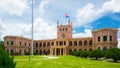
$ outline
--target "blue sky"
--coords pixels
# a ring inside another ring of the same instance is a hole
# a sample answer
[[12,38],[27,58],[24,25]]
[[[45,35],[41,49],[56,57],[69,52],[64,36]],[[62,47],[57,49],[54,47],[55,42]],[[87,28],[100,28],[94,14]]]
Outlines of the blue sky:
[[[65,15],[67,12],[70,16],[70,19],[73,25],[73,37],[90,37],[92,36],[91,32],[92,30],[96,30],[102,28],[118,28],[119,32],[118,33],[118,40],[120,43],[120,4],[119,0],[34,0],[34,39],[51,39],[56,38],[56,23],[58,19],[61,24],[67,24],[67,18],[66,20]],[[0,4],[0,40],[3,40],[3,37],[7,35],[15,35],[31,38],[31,1],[29,0],[0,0],[1,1],[3,1]],[[120,44],[119,42],[119,46],[120,48]]]

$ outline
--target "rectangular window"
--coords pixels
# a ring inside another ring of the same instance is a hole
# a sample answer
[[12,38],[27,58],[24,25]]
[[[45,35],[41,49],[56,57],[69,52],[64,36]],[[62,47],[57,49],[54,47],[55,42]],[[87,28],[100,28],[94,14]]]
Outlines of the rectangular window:
[[57,40],[56,45],[58,45],[58,41]]
[[100,42],[100,37],[98,37],[98,42]]
[[51,44],[53,47],[54,43],[54,42],[52,42]]
[[103,41],[106,42],[107,40],[107,36],[103,36]]
[[64,45],[66,45],[66,41],[64,41]]
[[20,45],[21,47],[21,43],[20,41]]
[[29,43],[29,48],[31,44],[32,43]]
[[64,32],[64,27],[63,30]]
[[7,45],[9,45],[9,41],[7,41]]
[[26,46],[26,43],[23,44]]
[[67,32],[67,27],[66,30]]
[[110,36],[110,41],[112,41],[112,36]]
[[11,45],[14,45],[14,43],[15,42],[11,41]]
[[61,32],[61,27],[60,30]]

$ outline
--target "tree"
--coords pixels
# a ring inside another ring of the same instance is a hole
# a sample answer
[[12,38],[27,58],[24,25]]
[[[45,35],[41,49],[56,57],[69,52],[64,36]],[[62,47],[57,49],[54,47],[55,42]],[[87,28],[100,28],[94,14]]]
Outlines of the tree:
[[97,61],[99,57],[100,58],[104,56],[103,51],[102,51],[99,49],[95,50],[94,50],[90,52],[89,57],[94,58],[95,58]]
[[0,68],[15,68],[16,63],[13,61],[13,57],[10,57],[6,51],[4,51],[1,47],[0,49]]
[[87,57],[89,56],[89,52],[87,51],[82,51],[80,55],[82,57],[88,58]]
[[117,60],[120,60],[120,49],[116,48],[111,48],[106,51],[106,56],[105,54],[106,58],[110,58],[114,60],[114,62],[117,62]]
[[0,41],[0,48],[4,49],[4,42],[2,41]]

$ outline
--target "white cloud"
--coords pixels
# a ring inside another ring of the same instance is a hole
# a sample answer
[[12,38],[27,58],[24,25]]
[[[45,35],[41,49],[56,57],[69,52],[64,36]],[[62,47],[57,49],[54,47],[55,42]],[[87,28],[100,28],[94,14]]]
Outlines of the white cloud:
[[120,48],[120,28],[118,28],[118,48]]
[[77,38],[84,37],[92,37],[92,30],[90,29],[85,29],[84,32],[79,33],[75,33],[73,34],[73,38]]
[[40,4],[39,5],[39,12],[41,13],[45,13],[45,9],[49,1],[50,0],[42,0]]
[[118,0],[110,0],[112,1],[105,2],[103,6],[103,8],[106,12],[107,11],[120,12],[120,1]]
[[78,22],[78,23],[75,24],[75,26],[82,26],[86,25],[91,22],[99,18],[111,11],[112,12],[120,12],[120,4],[119,0],[110,0],[112,1],[108,1],[103,4],[102,7],[98,8],[96,8],[94,4],[89,3],[81,9],[78,9],[77,11],[76,18]]
[[120,48],[120,37],[118,40],[118,48]]
[[19,15],[19,16],[23,14],[24,11],[25,13],[25,9],[28,8],[27,5],[27,1],[25,0],[0,0],[0,11],[4,13],[5,12],[6,12],[12,15]]
[[[56,36],[57,30],[56,32],[57,28],[56,30],[56,25],[51,25],[47,23],[47,21],[41,18],[36,18],[34,22],[34,39],[40,40],[45,39],[55,39],[56,37]],[[29,38],[31,38],[31,24],[25,24],[17,22],[18,23],[14,23],[6,24],[6,26],[9,26],[5,29],[5,33],[4,36],[7,35],[11,35],[15,36],[13,35],[21,36]]]
[[[34,24],[34,39],[40,39],[38,40],[43,39],[52,39],[56,38],[56,33],[57,33],[56,29],[56,25],[49,25],[44,19],[40,18],[36,18]],[[25,33],[29,35],[25,35],[24,33],[25,36],[30,37],[31,35],[31,25],[28,25],[26,29],[25,28]]]
[[4,26],[2,19],[0,17],[0,40],[3,40],[3,36],[5,28],[5,24]]

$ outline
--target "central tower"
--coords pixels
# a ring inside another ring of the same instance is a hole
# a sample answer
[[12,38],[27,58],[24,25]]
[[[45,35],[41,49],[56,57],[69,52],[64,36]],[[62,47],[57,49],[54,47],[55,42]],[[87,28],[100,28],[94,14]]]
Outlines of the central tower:
[[57,22],[57,39],[66,38],[72,38],[72,22],[71,24],[70,20],[69,18],[68,23],[67,25],[61,25],[63,24],[60,25],[58,20]]

